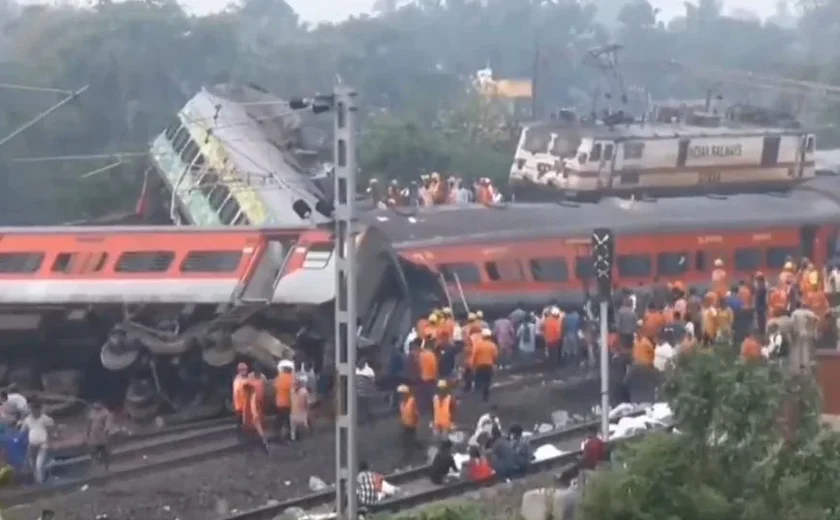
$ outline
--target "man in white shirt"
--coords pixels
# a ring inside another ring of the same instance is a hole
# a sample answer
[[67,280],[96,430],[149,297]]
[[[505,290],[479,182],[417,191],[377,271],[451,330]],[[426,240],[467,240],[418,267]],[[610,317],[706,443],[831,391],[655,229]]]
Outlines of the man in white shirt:
[[50,435],[55,424],[51,418],[42,412],[40,403],[32,403],[29,415],[22,421],[22,430],[28,432],[28,451],[27,456],[30,466],[33,470],[35,481],[40,484],[46,480],[45,466],[48,452],[49,440]]

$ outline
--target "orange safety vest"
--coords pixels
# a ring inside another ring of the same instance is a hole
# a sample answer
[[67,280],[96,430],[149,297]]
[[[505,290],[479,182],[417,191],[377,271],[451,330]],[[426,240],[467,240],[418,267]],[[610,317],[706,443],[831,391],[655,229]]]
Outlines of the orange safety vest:
[[410,396],[400,404],[400,412],[402,424],[409,428],[416,428],[419,424],[419,417],[416,400],[413,396]]
[[419,355],[418,361],[419,365],[420,379],[426,382],[438,380],[438,363],[437,358],[431,350],[425,349]]
[[761,346],[753,337],[748,337],[743,340],[741,347],[741,358],[745,360],[754,360],[763,358],[761,351]]
[[452,427],[452,409],[451,404],[452,396],[448,395],[442,398],[440,395],[435,395],[433,400],[434,408],[434,427],[446,431],[450,430]]
[[498,357],[498,347],[491,340],[482,339],[473,344],[471,355],[470,367],[494,366]]
[[294,374],[286,372],[281,372],[275,379],[274,383],[275,393],[275,404],[278,409],[291,407],[291,398],[294,380]]
[[235,412],[242,414],[247,406],[247,396],[245,393],[245,386],[248,380],[247,376],[236,375],[233,381],[232,399]]

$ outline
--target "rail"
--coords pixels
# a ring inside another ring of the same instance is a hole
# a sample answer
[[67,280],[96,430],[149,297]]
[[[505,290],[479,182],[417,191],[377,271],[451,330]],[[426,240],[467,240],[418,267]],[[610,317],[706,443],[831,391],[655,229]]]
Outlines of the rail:
[[[328,505],[335,499],[335,491],[332,487],[327,490],[277,503],[270,504],[224,517],[218,520],[271,520],[290,508],[310,509]],[[373,512],[397,511],[434,500],[458,495],[473,489],[477,489],[492,482],[474,482],[464,481],[449,485],[436,487],[416,493],[387,500],[366,509]],[[529,439],[533,445],[563,441],[583,441],[590,433],[598,431],[600,421],[588,421],[570,427],[533,436]],[[386,481],[396,486],[428,478],[429,464],[384,476]],[[579,456],[579,451],[532,464],[531,472],[543,471],[548,467],[559,464],[557,458],[567,462],[576,460]]]
[[[11,489],[0,492],[0,500],[6,508],[61,494],[70,493],[86,486],[96,486],[123,479],[145,476],[199,463],[212,458],[233,453],[244,448],[239,438],[234,435],[236,427],[227,420],[229,424],[210,424],[199,430],[185,428],[181,435],[165,432],[173,436],[172,441],[150,444],[145,453],[139,446],[125,446],[121,453],[115,450],[110,471],[106,473],[88,474],[67,478],[45,485]],[[513,375],[498,382],[498,390],[506,392],[525,388],[535,384],[545,384],[545,374],[537,372],[531,377],[517,376],[515,370]],[[593,379],[592,373],[575,376],[553,374],[562,378],[556,381],[564,386],[576,386]],[[88,456],[58,462],[65,464],[64,469],[70,472],[86,469],[86,465],[91,462]],[[148,436],[146,442],[161,438],[160,434]],[[383,418],[385,414],[376,414],[375,420]],[[268,441],[276,442],[279,438],[271,436]]]

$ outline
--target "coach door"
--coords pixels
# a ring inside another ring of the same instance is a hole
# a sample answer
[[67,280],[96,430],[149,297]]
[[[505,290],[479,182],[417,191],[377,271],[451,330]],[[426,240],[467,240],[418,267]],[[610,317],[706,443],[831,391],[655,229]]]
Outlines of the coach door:
[[817,226],[808,225],[800,227],[800,257],[808,258],[814,261],[816,249],[816,243],[818,228]]
[[773,167],[777,165],[780,145],[780,136],[773,136],[763,138],[763,145],[761,161],[761,167]]
[[279,280],[294,241],[289,239],[275,239],[266,242],[260,259],[249,280],[247,280],[240,297],[243,302],[260,303],[269,303],[272,299],[276,285]]

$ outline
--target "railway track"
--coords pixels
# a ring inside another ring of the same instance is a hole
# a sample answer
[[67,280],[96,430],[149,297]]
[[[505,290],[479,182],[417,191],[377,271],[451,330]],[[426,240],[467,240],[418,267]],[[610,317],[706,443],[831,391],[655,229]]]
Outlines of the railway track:
[[[140,477],[190,465],[246,449],[237,437],[235,428],[228,418],[208,421],[193,427],[176,427],[124,441],[114,447],[110,471],[106,472],[100,470],[88,471],[92,462],[87,455],[56,461],[55,468],[60,477],[53,483],[41,487],[31,486],[14,489],[0,493],[0,501],[7,507],[24,504],[56,495],[70,493],[92,486],[104,485],[111,481]],[[507,391],[547,384],[557,387],[573,387],[593,378],[593,373],[563,377],[563,373],[553,374],[562,378],[557,380],[547,380],[544,373],[532,373],[527,375],[515,374],[506,374],[494,385],[498,390]],[[277,438],[272,436],[271,441],[276,442]]]
[[[503,479],[496,477],[487,481],[477,482],[461,480],[442,486],[432,484],[428,478],[429,466],[425,465],[388,475],[383,479],[399,488],[398,494],[377,504],[365,508],[368,515],[374,515],[382,513],[396,513],[434,502],[455,497],[486,487],[501,483]],[[582,443],[590,434],[599,430],[600,420],[587,420],[571,426],[532,436],[530,440],[534,448],[550,444],[562,453],[557,456],[533,462],[526,474],[510,480],[518,480],[541,473],[575,464],[580,460]],[[331,486],[327,490],[281,502],[268,504],[254,509],[234,513],[216,520],[272,520],[290,510],[297,509],[305,511],[299,518],[328,518],[334,515],[335,486]],[[643,415],[645,411],[640,409],[629,414],[613,418],[613,422],[627,416]],[[635,436],[618,439],[612,442],[625,442],[639,436]]]
[[[367,509],[372,513],[401,511],[422,504],[461,494],[492,483],[459,482],[443,486],[436,486],[428,480],[429,466],[425,465],[384,476],[386,481],[400,488],[400,494]],[[537,472],[564,465],[578,459],[581,445],[588,435],[598,430],[600,421],[587,421],[570,427],[532,436],[531,441],[534,447],[551,444],[565,454],[549,460],[534,463],[530,472]],[[299,508],[312,515],[327,514],[333,511],[333,504],[335,497],[334,486],[327,490],[278,503],[273,503],[253,509],[232,514],[217,520],[271,520],[282,514],[288,509]]]

